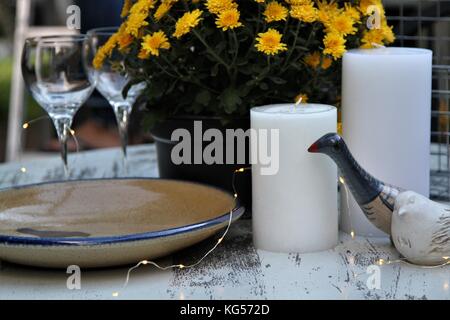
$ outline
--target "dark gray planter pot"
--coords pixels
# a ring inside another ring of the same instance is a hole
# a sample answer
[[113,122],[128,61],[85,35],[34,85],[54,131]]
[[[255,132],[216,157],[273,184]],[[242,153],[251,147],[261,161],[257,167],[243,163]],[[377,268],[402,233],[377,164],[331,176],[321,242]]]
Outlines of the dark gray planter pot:
[[[170,140],[174,130],[181,128],[186,129],[190,134],[193,142],[194,132],[194,121],[202,121],[202,134],[208,129],[213,128],[221,131],[224,138],[223,148],[224,152],[224,160],[226,155],[225,129],[240,129],[247,130],[250,126],[250,119],[244,118],[234,120],[229,125],[223,126],[219,118],[205,117],[194,117],[188,116],[170,119],[154,127],[151,131],[155,141],[157,153],[159,173],[161,178],[186,180],[199,182],[219,187],[234,193],[232,182],[233,172],[240,168],[249,166],[249,140],[245,143],[246,159],[245,164],[205,164],[203,160],[201,164],[194,164],[194,147],[192,144],[191,153],[191,160],[190,164],[183,164],[177,165],[173,163],[171,155],[173,147],[179,142]],[[250,170],[236,174],[235,186],[240,200],[246,207],[249,213],[251,206],[251,171]],[[202,142],[202,153],[206,146],[211,142]],[[235,143],[234,150],[234,154],[237,155],[237,143]]]

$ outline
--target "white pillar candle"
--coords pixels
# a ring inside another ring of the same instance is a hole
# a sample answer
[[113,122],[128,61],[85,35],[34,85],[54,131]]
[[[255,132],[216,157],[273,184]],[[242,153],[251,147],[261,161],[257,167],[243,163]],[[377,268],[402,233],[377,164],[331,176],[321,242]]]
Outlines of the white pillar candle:
[[[252,206],[253,238],[256,248],[276,252],[294,252],[301,253],[325,250],[336,246],[338,238],[337,168],[328,156],[308,153],[308,148],[319,138],[328,132],[336,132],[337,122],[337,109],[331,106],[314,104],[302,104],[297,106],[293,104],[283,104],[252,108],[251,113],[251,128],[260,135],[261,129],[272,130],[279,130],[279,171],[273,175],[261,175],[261,170],[264,166],[256,160],[252,167]],[[258,141],[259,146],[265,141]]]
[[[380,180],[427,196],[429,195],[431,98],[432,55],[431,50],[412,48],[393,48],[387,48],[350,50],[344,55],[343,62],[342,115],[343,136],[357,161],[370,173]],[[340,228],[349,233],[353,230],[357,235],[372,236],[381,236],[386,235],[373,226],[356,203],[351,195],[348,200],[344,191],[341,203],[342,212]]]

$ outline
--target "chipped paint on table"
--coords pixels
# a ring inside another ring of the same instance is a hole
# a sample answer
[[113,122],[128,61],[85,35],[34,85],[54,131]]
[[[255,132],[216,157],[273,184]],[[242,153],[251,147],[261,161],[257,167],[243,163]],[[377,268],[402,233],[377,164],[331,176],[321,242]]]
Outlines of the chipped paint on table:
[[[49,270],[18,266],[4,262],[0,266],[0,299],[193,299],[450,299],[450,267],[427,269],[401,263],[380,266],[380,288],[369,289],[367,282],[370,276],[367,269],[381,259],[394,261],[399,256],[387,238],[353,238],[341,232],[339,245],[335,249],[312,254],[280,254],[257,250],[252,245],[251,220],[242,220],[232,226],[224,242],[198,267],[190,269],[162,271],[150,266],[143,266],[132,273],[128,286],[123,288],[128,268],[115,268],[99,270],[82,271],[81,290],[68,290],[65,284],[69,275],[63,270]],[[25,163],[13,163],[0,166],[0,188],[47,181],[64,180],[64,173],[59,157]],[[123,176],[121,156],[118,149],[78,153],[70,158],[73,170],[70,179],[102,178]],[[129,169],[127,175],[135,177],[148,177],[157,176],[155,147],[151,146],[131,147],[129,151]],[[187,265],[200,257],[214,245],[216,239],[211,239],[158,261],[162,266],[177,263]],[[25,174],[21,170],[22,166],[26,168]],[[118,298],[112,295],[118,291]]]

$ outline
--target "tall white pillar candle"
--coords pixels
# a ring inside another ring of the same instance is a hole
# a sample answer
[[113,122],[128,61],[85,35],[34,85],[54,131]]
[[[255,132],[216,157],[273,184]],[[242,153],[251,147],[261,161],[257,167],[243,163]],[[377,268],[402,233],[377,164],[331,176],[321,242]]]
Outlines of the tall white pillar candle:
[[[261,170],[264,166],[258,161],[252,161],[252,203],[253,238],[256,248],[276,252],[294,252],[301,253],[325,250],[333,248],[338,242],[337,168],[330,158],[324,155],[310,154],[307,150],[317,139],[329,132],[336,132],[337,122],[337,113],[334,107],[325,105],[309,104],[303,104],[296,106],[292,104],[283,104],[252,108],[251,113],[251,129],[258,133],[262,130],[279,130],[279,169],[276,174],[264,175]],[[258,141],[259,146],[265,141]]]
[[[357,161],[370,173],[382,181],[429,196],[430,181],[430,142],[432,51],[414,48],[391,48],[349,50],[343,57],[342,117],[343,136]],[[357,235],[374,236],[386,235],[374,227],[364,215],[350,194],[348,201],[343,191],[341,223],[342,229],[347,232],[354,231]]]

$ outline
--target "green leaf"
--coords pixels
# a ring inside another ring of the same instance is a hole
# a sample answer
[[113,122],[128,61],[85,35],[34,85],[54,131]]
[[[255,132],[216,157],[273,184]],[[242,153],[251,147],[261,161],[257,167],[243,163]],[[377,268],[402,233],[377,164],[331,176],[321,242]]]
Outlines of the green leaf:
[[238,106],[238,105],[242,103],[242,101],[239,95],[239,92],[234,88],[227,88],[219,97],[226,113],[231,114],[237,110]]
[[211,69],[211,75],[212,77],[216,77],[218,75],[219,69],[220,64],[218,63],[214,65]]
[[215,51],[218,55],[219,54],[224,50],[226,49],[226,47],[227,43],[224,41],[222,42],[221,42],[215,47]]
[[239,92],[240,97],[245,97],[250,93],[253,88],[252,86],[246,85],[245,86],[241,86]]
[[286,80],[279,77],[277,77],[273,76],[268,78],[274,83],[279,85],[286,84],[287,82]]
[[261,82],[259,85],[260,89],[264,90],[268,90],[269,88],[268,84],[264,82]]
[[202,90],[197,94],[195,98],[195,102],[203,106],[207,106],[210,102],[211,100],[211,96],[210,92],[206,90]]
[[149,96],[155,99],[157,99],[161,98],[164,94],[166,86],[166,82],[161,79],[162,80],[156,81],[154,81],[149,85],[148,90]]

